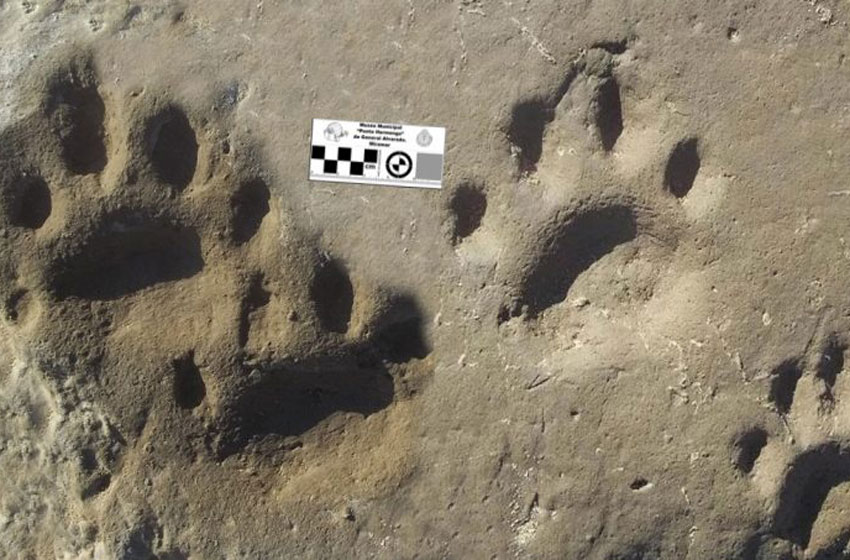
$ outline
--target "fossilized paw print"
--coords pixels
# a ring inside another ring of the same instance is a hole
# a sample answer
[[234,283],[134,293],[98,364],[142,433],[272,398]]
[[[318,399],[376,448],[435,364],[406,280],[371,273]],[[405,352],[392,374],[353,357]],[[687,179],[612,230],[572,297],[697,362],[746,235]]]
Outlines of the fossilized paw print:
[[[401,372],[406,363],[426,358],[429,351],[416,298],[351,278],[344,263],[330,256],[297,226],[250,141],[229,132],[232,115],[224,109],[205,113],[192,110],[165,94],[139,88],[121,91],[101,83],[91,57],[82,53],[30,87],[38,99],[30,116],[3,132],[0,141],[0,193],[2,297],[5,326],[22,351],[35,357],[61,395],[64,386],[77,385],[80,399],[100,403],[129,445],[146,433],[158,445],[192,455],[209,452],[216,460],[251,451],[261,455],[302,445],[300,437],[313,428],[382,410],[408,393]],[[104,489],[115,460],[114,455],[89,450],[81,462],[98,482],[82,492],[86,496]]]
[[[516,353],[541,363],[525,386],[532,388],[559,374],[581,380],[582,370],[594,370],[593,381],[609,391],[605,370],[614,378],[631,365],[650,362],[647,351],[665,314],[676,315],[677,290],[690,288],[679,280],[711,263],[712,255],[700,253],[699,237],[710,233],[704,222],[721,203],[730,179],[711,164],[711,148],[662,110],[663,104],[650,97],[635,98],[629,90],[637,78],[627,42],[612,42],[593,47],[580,55],[561,84],[548,95],[532,97],[516,104],[505,132],[512,144],[518,182],[500,191],[472,180],[456,186],[448,207],[450,234],[458,252],[470,260],[487,253],[494,264],[492,277],[505,293],[496,320],[502,333],[522,332]],[[730,443],[733,469],[750,478],[768,505],[763,521],[741,551],[741,558],[850,558],[850,525],[845,514],[850,508],[850,446],[844,363],[849,343],[843,329],[820,326],[804,354],[781,362],[761,379],[770,386],[764,402],[775,412],[775,424],[744,427]],[[656,556],[642,544],[627,544],[597,553],[606,558]],[[580,349],[589,338],[595,350],[572,361],[569,349]],[[637,489],[649,487],[646,478],[634,479]],[[699,291],[683,294],[687,301],[699,297]],[[510,347],[513,337],[506,336],[503,346]]]
[[[702,297],[712,289],[701,272],[713,257],[702,250],[700,238],[711,234],[711,217],[721,206],[730,179],[698,132],[643,81],[629,41],[602,42],[579,54],[565,76],[550,92],[527,97],[514,105],[503,129],[512,153],[514,176],[502,185],[487,184],[473,177],[456,185],[448,199],[446,228],[460,260],[479,275],[480,295],[474,316],[497,326],[497,354],[507,384],[520,388],[512,396],[527,399],[543,414],[570,401],[569,418],[585,427],[580,438],[588,438],[622,410],[621,404],[636,387],[675,388],[683,351],[675,339]],[[545,551],[531,549],[535,542],[571,531],[571,556],[600,558],[653,557],[657,539],[648,535],[629,540],[606,529],[605,512],[595,512],[602,521],[582,534],[568,520],[584,514],[573,508],[578,490],[563,490],[554,482],[547,492],[528,487],[541,506],[515,522],[515,527],[536,527],[536,541],[517,530],[517,547],[532,555]],[[640,497],[658,492],[644,472],[610,476],[610,504],[622,499],[622,505],[599,507],[638,507]],[[549,423],[541,418],[538,453],[546,458],[530,463],[535,469],[566,473],[583,465],[557,455],[574,451],[543,429]],[[676,402],[652,401],[660,416],[676,406]],[[573,434],[559,411],[550,422]],[[582,449],[583,457],[592,463],[593,446]],[[598,540],[577,542],[599,530]],[[653,414],[649,404],[635,416]]]
[[701,172],[704,148],[696,134],[660,132],[681,129],[660,111],[656,99],[632,99],[629,108],[635,115],[625,114],[620,73],[634,79],[627,41],[602,43],[581,54],[556,90],[547,95],[530,98],[516,104],[505,132],[513,148],[519,182],[495,210],[484,187],[472,181],[462,183],[453,191],[449,206],[452,240],[464,250],[464,244],[478,250],[489,243],[476,238],[499,237],[498,277],[511,293],[499,316],[500,323],[518,317],[537,322],[569,301],[578,308],[586,301],[621,310],[649,300],[676,251],[684,229],[703,218],[723,198],[723,175]]
[[842,330],[823,328],[824,321],[819,325],[803,354],[786,359],[760,378],[768,387],[765,403],[777,416],[778,421],[768,425],[755,425],[741,431],[732,443],[734,466],[742,473],[750,476],[758,492],[763,495],[768,505],[763,529],[752,536],[743,555],[750,558],[808,558],[823,559],[850,557],[850,521],[846,513],[850,507],[850,428],[847,395],[850,385],[845,369],[848,340]]

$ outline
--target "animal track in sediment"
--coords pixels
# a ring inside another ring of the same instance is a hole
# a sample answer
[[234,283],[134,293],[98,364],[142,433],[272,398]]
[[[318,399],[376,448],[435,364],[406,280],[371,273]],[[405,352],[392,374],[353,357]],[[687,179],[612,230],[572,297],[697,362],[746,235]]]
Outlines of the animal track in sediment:
[[533,317],[565,299],[571,287],[581,274],[620,245],[635,240],[638,227],[634,210],[626,205],[614,203],[597,205],[570,213],[569,218],[560,223],[554,223],[536,257],[536,261],[523,276],[520,287],[520,295],[517,303]]
[[487,197],[484,188],[481,184],[471,181],[464,181],[455,187],[450,196],[448,207],[450,214],[450,237],[453,243],[458,243],[473,234],[479,227],[487,209]]
[[[175,430],[219,459],[251,449],[270,452],[330,423],[347,423],[385,409],[405,397],[403,373],[410,362],[425,359],[430,352],[418,300],[352,279],[349,264],[324,252],[296,224],[250,141],[233,136],[229,113],[205,114],[192,109],[194,103],[158,94],[154,88],[121,90],[101,82],[93,59],[81,53],[30,86],[42,99],[33,113],[0,134],[0,271],[0,293],[6,326],[15,337],[39,347],[44,369],[79,378],[86,396],[102,405],[128,440],[151,430]],[[116,476],[94,468],[98,477],[85,497],[97,496]]]
[[206,389],[201,372],[195,363],[193,353],[191,352],[172,361],[172,365],[174,373],[174,398],[179,407],[186,409],[194,408],[200,405],[206,395]]
[[120,298],[163,283],[190,278],[204,269],[200,238],[195,230],[169,218],[155,216],[148,212],[131,212],[110,213],[98,217],[90,236],[77,246],[68,248],[67,256],[56,260],[49,271],[51,288],[58,299],[73,297],[95,300],[106,300]]
[[198,150],[197,139],[193,128],[187,117],[179,107],[166,107],[151,119],[147,131],[148,140],[147,144],[151,162],[159,178],[166,183],[180,190],[186,187],[193,178],[197,164]]
[[[664,142],[657,140],[658,148],[652,157],[630,156],[635,144],[629,132],[631,101],[625,96],[619,70],[623,59],[630,65],[627,42],[616,41],[597,44],[580,56],[551,95],[522,100],[515,105],[505,132],[515,155],[520,182],[510,202],[511,206],[499,229],[512,231],[499,265],[510,293],[498,316],[500,323],[519,316],[534,320],[570,298],[601,299],[607,305],[620,305],[624,310],[652,298],[660,278],[678,248],[686,223],[698,212],[682,212],[701,169],[701,143],[695,134]],[[627,168],[625,163],[644,159],[653,165],[640,173]],[[629,141],[621,147],[621,140],[629,135]]]
[[250,280],[247,289],[247,293],[242,301],[242,305],[239,328],[239,345],[244,348],[250,338],[250,328],[258,323],[256,314],[262,313],[271,300],[271,293],[266,290],[264,286],[264,277],[261,273],[257,273]]
[[816,377],[823,382],[823,389],[820,397],[821,403],[823,408],[832,408],[835,403],[834,389],[839,375],[843,370],[845,363],[845,355],[848,349],[848,343],[835,334],[829,336],[824,344],[824,348],[817,366]]
[[592,121],[595,127],[603,149],[607,151],[611,151],[623,130],[623,120],[619,85],[614,77],[606,77],[601,80],[595,92],[590,112],[592,116]]
[[353,287],[346,271],[341,263],[330,259],[320,263],[315,272],[313,281],[311,285],[311,298],[317,303],[316,310],[319,321],[323,328],[336,333],[344,333],[348,330],[354,301]]
[[[345,344],[337,344],[323,354],[313,353],[297,359],[263,356],[251,363],[256,367],[238,396],[229,405],[228,424],[224,430],[227,435],[217,450],[219,457],[225,457],[247,446],[300,446],[300,441],[291,437],[301,435],[336,413],[372,414],[386,408],[406,390],[400,388],[394,372],[408,363],[427,358],[431,351],[425,335],[422,311],[413,297],[389,293],[376,308],[362,336]],[[342,311],[342,316],[333,319],[332,326],[341,327],[344,320],[351,320],[349,304],[332,301],[328,308]],[[334,266],[332,282],[350,282],[343,267]],[[318,274],[326,273],[330,263],[325,263]],[[265,441],[269,436],[277,436],[270,441]]]
[[81,57],[69,63],[67,70],[53,76],[48,87],[47,110],[52,127],[60,142],[62,157],[70,171],[77,174],[87,174],[101,171],[106,163],[105,103],[97,91],[97,82],[91,60],[85,57]]
[[738,470],[745,474],[749,474],[753,469],[758,458],[767,442],[768,433],[760,427],[754,427],[746,430],[735,438],[733,446],[733,463]]
[[46,183],[42,178],[36,175],[23,174],[13,178],[11,188],[5,193],[4,202],[4,209],[8,216],[10,224],[14,226],[33,230],[40,229],[51,213],[51,195]]
[[776,366],[771,373],[770,389],[768,399],[780,414],[787,414],[792,404],[795,390],[798,382],[802,375],[801,367],[797,359],[789,359]]
[[664,179],[665,188],[678,199],[686,196],[692,187],[700,167],[700,159],[698,147],[698,138],[688,138],[677,143],[672,150],[665,168]]
[[617,57],[627,50],[627,41],[597,43],[579,58],[566,73],[558,87],[548,95],[533,97],[516,103],[512,109],[510,120],[505,130],[508,140],[518,153],[518,163],[520,172],[533,172],[545,152],[546,133],[552,123],[563,116],[564,102],[570,105],[570,92],[580,90],[583,97],[579,102],[583,106],[575,124],[590,132],[597,146],[607,153],[613,149],[623,130],[623,118],[619,84],[613,72]]
[[780,435],[768,436],[762,428],[754,428],[757,439],[746,434],[740,439],[744,458],[742,472],[751,474],[759,490],[772,500],[769,527],[752,538],[753,542],[780,539],[797,558],[844,558],[850,551],[846,549],[850,538],[850,523],[845,514],[850,505],[850,431],[845,423],[848,402],[845,396],[850,386],[843,367],[847,345],[844,335],[834,332],[825,336],[802,355],[782,361],[768,374],[767,402],[780,417],[788,432],[785,438]]
[[268,187],[262,179],[256,178],[243,183],[236,192],[231,202],[233,214],[232,218],[233,238],[238,245],[247,242],[257,233],[264,218],[269,211],[270,193]]

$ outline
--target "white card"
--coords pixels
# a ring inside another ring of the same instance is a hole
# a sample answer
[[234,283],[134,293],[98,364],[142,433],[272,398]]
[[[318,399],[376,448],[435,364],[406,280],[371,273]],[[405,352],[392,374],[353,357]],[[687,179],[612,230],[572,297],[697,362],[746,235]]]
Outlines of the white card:
[[323,119],[313,119],[309,174],[309,180],[441,189],[445,141],[445,128],[436,127]]

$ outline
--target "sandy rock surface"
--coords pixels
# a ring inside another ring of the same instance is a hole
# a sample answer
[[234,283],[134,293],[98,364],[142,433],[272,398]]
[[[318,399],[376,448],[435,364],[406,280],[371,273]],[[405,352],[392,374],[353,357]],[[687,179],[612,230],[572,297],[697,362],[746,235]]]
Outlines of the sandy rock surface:
[[[675,1],[298,1],[0,1],[0,556],[9,558],[186,559],[226,558],[819,559],[850,557],[850,379],[844,362],[850,341],[850,35],[850,4],[842,0]],[[439,191],[309,182],[306,175],[313,117],[446,126],[445,186]]]

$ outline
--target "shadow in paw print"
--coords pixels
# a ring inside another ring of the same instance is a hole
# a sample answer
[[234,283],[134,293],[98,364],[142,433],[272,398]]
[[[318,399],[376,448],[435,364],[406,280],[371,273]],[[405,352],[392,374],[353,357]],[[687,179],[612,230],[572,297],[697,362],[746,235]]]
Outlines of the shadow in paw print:
[[629,45],[629,39],[620,39],[618,40],[605,40],[597,42],[591,45],[591,49],[598,48],[613,54],[619,55],[625,53]]
[[781,488],[778,506],[774,518],[774,533],[778,536],[790,541],[804,548],[808,546],[813,526],[831,489],[840,484],[850,480],[850,451],[842,448],[836,443],[830,442],[807,451],[798,456],[790,468]]
[[465,182],[459,185],[452,194],[449,205],[453,220],[452,242],[456,243],[472,234],[480,225],[487,208],[487,199],[482,187],[474,183]]
[[[396,295],[391,303],[389,312],[379,319],[375,327],[371,342],[366,349],[371,356],[379,362],[385,360],[391,363],[405,363],[413,359],[423,359],[432,351],[425,335],[425,326],[423,322],[423,315],[415,298],[406,294]],[[364,356],[362,353],[360,358],[361,362]]]
[[752,472],[756,461],[761,453],[767,442],[767,434],[764,429],[756,427],[748,430],[743,433],[734,441],[733,463],[740,472],[747,474]]
[[107,159],[105,141],[104,123],[105,107],[102,99],[98,92],[91,68],[87,64],[84,68],[71,70],[68,74],[54,79],[49,89],[48,112],[60,140],[63,158],[67,166],[74,174],[85,174],[99,172],[105,167]]
[[848,544],[850,544],[850,531],[846,531],[838,536],[838,537],[834,542],[817,553],[811,560],[845,560],[848,558],[847,549]]
[[238,330],[239,344],[243,348],[248,342],[253,315],[263,309],[270,301],[271,297],[271,293],[266,290],[264,286],[264,276],[260,273],[256,273],[250,280],[247,293],[243,299]]
[[171,362],[174,375],[174,382],[173,389],[175,401],[181,409],[193,409],[200,405],[206,394],[206,387],[202,376],[198,367],[195,363],[193,353],[189,353]]
[[54,292],[61,299],[72,297],[94,300],[109,300],[128,295],[160,283],[188,278],[201,271],[204,265],[199,237],[193,230],[166,222],[152,221],[134,216],[112,216],[78,249],[54,265],[51,276]]
[[603,557],[607,560],[655,560],[661,557],[660,553],[656,547],[646,544],[637,544],[628,546],[626,549],[607,554]]
[[346,270],[342,264],[334,259],[322,263],[316,270],[310,291],[311,298],[314,303],[319,322],[323,329],[338,333],[343,333],[347,331],[351,316],[354,298],[354,291]]
[[161,180],[180,190],[186,187],[191,181],[194,175],[197,163],[198,145],[195,133],[185,113],[177,107],[169,107],[152,120],[148,128],[150,158],[155,171]]
[[737,560],[794,560],[799,557],[793,553],[791,544],[787,541],[759,532],[750,536],[743,544],[739,552],[734,558]]
[[36,174],[27,174],[18,176],[13,182],[10,189],[4,193],[4,202],[10,223],[14,226],[30,229],[38,229],[44,224],[52,211],[51,194],[46,182]]
[[258,231],[263,219],[269,211],[270,192],[268,187],[262,179],[253,179],[243,184],[234,195],[231,201],[231,205],[233,217],[233,240],[240,245],[250,240]]
[[834,400],[833,390],[839,374],[844,369],[844,355],[847,350],[847,344],[835,335],[831,335],[827,340],[824,346],[818,365],[816,375],[824,384],[824,391],[821,397],[822,403],[827,406],[831,406]]
[[664,183],[666,189],[678,199],[686,196],[692,187],[700,168],[701,162],[698,147],[698,140],[694,138],[688,138],[676,144],[671,153],[665,168]]
[[586,209],[576,214],[565,224],[556,230],[550,239],[545,243],[543,252],[533,265],[522,285],[520,304],[528,306],[529,313],[534,316],[551,306],[564,300],[569,290],[580,274],[619,245],[634,240],[637,235],[637,223],[632,208],[622,205],[612,205]]
[[624,127],[619,86],[614,76],[603,80],[598,88],[591,108],[596,127],[604,150],[611,151],[622,133]]
[[108,473],[94,475],[82,489],[80,493],[80,498],[86,500],[95,496],[105,491],[111,485],[111,475]]
[[802,371],[798,359],[791,359],[783,362],[772,371],[771,376],[770,392],[768,397],[769,402],[773,403],[777,410],[781,414],[787,414],[791,408],[797,384],[802,375]]
[[3,306],[6,318],[12,322],[16,322],[21,317],[23,308],[25,308],[28,301],[29,292],[25,289],[16,289],[9,294],[6,299]]
[[238,452],[251,442],[258,442],[269,436],[287,437],[301,435],[332,415],[339,412],[350,412],[367,416],[385,408],[392,402],[394,391],[393,379],[384,368],[371,369],[359,368],[353,363],[345,364],[329,363],[325,364],[300,364],[296,367],[282,367],[265,371],[263,380],[254,385],[244,394],[231,412],[232,420],[225,432],[219,455],[223,458]]
[[239,452],[252,442],[258,443],[269,437],[300,436],[334,414],[345,412],[367,416],[388,407],[394,400],[395,383],[390,371],[394,364],[405,363],[413,359],[426,357],[430,349],[423,331],[424,322],[414,299],[400,295],[374,330],[372,338],[367,344],[348,350],[344,354],[293,363],[260,365],[261,378],[246,389],[227,413],[218,454],[221,459]]
[[511,120],[508,131],[508,140],[520,149],[520,171],[530,171],[534,169],[542,154],[543,136],[546,127],[554,118],[554,108],[550,106],[542,99],[532,99],[518,103],[513,109]]
[[520,150],[520,171],[533,171],[542,154],[544,132],[547,126],[555,119],[555,109],[570,87],[578,73],[578,67],[574,67],[566,76],[558,88],[550,97],[537,97],[518,102],[512,109],[511,118],[506,133],[508,140]]
[[131,560],[185,560],[189,557],[179,549],[173,548],[166,550],[161,550],[159,545],[163,540],[163,530],[158,520],[151,515],[140,520],[132,530],[118,539],[117,558]]
[[99,494],[107,489],[111,483],[111,474],[102,467],[94,449],[87,447],[80,451],[79,461],[81,485],[80,492],[80,497],[84,500],[88,499]]

